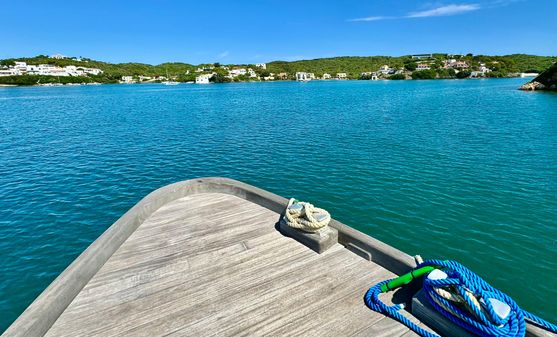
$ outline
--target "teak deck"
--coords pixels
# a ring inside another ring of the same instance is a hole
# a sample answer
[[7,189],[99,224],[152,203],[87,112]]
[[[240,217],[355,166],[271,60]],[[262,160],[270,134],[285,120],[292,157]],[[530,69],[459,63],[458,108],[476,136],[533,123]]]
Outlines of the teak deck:
[[280,234],[276,226],[286,199],[235,181],[219,178],[212,178],[174,184],[154,192],[129,211],[71,265],[26,311],[6,332],[4,336],[237,336],[417,336],[400,323],[368,309],[363,302],[364,293],[373,284],[407,270],[413,263],[409,256],[335,221],[330,224],[339,231],[339,243],[322,254],[318,254],[293,239]]
[[399,336],[408,331],[364,307],[362,298],[366,290],[372,283],[395,275],[391,272],[352,253],[339,244],[320,255],[274,229],[280,214],[234,196],[215,193],[204,193],[181,198],[164,206],[145,221],[115,253],[84,288],[51,328],[45,336],[168,336],[281,335],[347,336],[366,331],[365,335]]

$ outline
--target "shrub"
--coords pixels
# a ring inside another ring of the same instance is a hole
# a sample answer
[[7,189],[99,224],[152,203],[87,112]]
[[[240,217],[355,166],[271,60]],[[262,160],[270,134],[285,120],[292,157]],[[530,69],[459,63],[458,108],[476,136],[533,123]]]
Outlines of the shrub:
[[390,75],[389,79],[394,80],[405,80],[406,78],[407,77],[403,74],[395,74],[391,76]]

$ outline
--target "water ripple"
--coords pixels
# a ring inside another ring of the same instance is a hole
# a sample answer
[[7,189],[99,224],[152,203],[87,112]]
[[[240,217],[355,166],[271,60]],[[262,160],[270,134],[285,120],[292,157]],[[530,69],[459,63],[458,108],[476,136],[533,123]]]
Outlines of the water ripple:
[[557,239],[557,95],[516,91],[520,79],[474,81],[411,81],[275,83],[164,87],[157,85],[106,86],[70,88],[0,88],[0,256],[4,259],[0,269],[0,331],[4,330],[24,309],[74,258],[78,255],[114,221],[150,191],[173,182],[203,176],[229,176],[283,195],[309,199],[330,210],[335,218],[411,254],[460,260],[516,299],[524,307],[549,318],[557,317]]

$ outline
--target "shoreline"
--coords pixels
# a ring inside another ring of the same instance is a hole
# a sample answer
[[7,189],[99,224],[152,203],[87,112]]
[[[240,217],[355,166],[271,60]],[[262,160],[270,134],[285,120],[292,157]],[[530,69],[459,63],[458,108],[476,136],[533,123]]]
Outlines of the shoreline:
[[[317,79],[309,81],[285,80],[261,81],[238,81],[217,83],[213,81],[207,84],[228,84],[249,83],[273,83],[296,82],[304,83],[311,82],[343,82],[347,81],[370,82],[378,82],[391,81],[395,82],[412,81],[428,81],[451,80],[490,80],[513,79],[525,78],[520,76],[510,76],[508,77],[487,77],[465,78],[445,78],[423,79],[390,79],[386,78],[375,80],[351,79]],[[146,82],[124,83],[65,83],[67,84],[59,83],[50,83],[53,85],[35,84],[0,84],[0,87],[77,87],[88,86],[111,85],[133,85],[156,84],[162,84],[162,82],[144,81]],[[185,82],[179,82],[179,85],[192,84],[200,85],[199,83]],[[200,84],[205,86],[206,84]]]

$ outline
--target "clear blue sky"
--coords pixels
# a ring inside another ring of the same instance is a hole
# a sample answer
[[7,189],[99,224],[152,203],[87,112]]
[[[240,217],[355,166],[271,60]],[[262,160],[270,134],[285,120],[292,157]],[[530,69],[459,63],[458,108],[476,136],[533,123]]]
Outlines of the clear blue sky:
[[479,0],[475,1],[359,0],[321,1],[317,0],[191,1],[184,0],[84,1],[58,1],[0,0],[3,15],[0,24],[0,58],[28,56],[59,53],[72,56],[83,56],[111,62],[142,62],[156,64],[167,61],[179,61],[197,64],[207,62],[236,63],[251,63],[350,55],[400,55],[435,52],[489,54],[524,53],[557,56],[557,0]]

